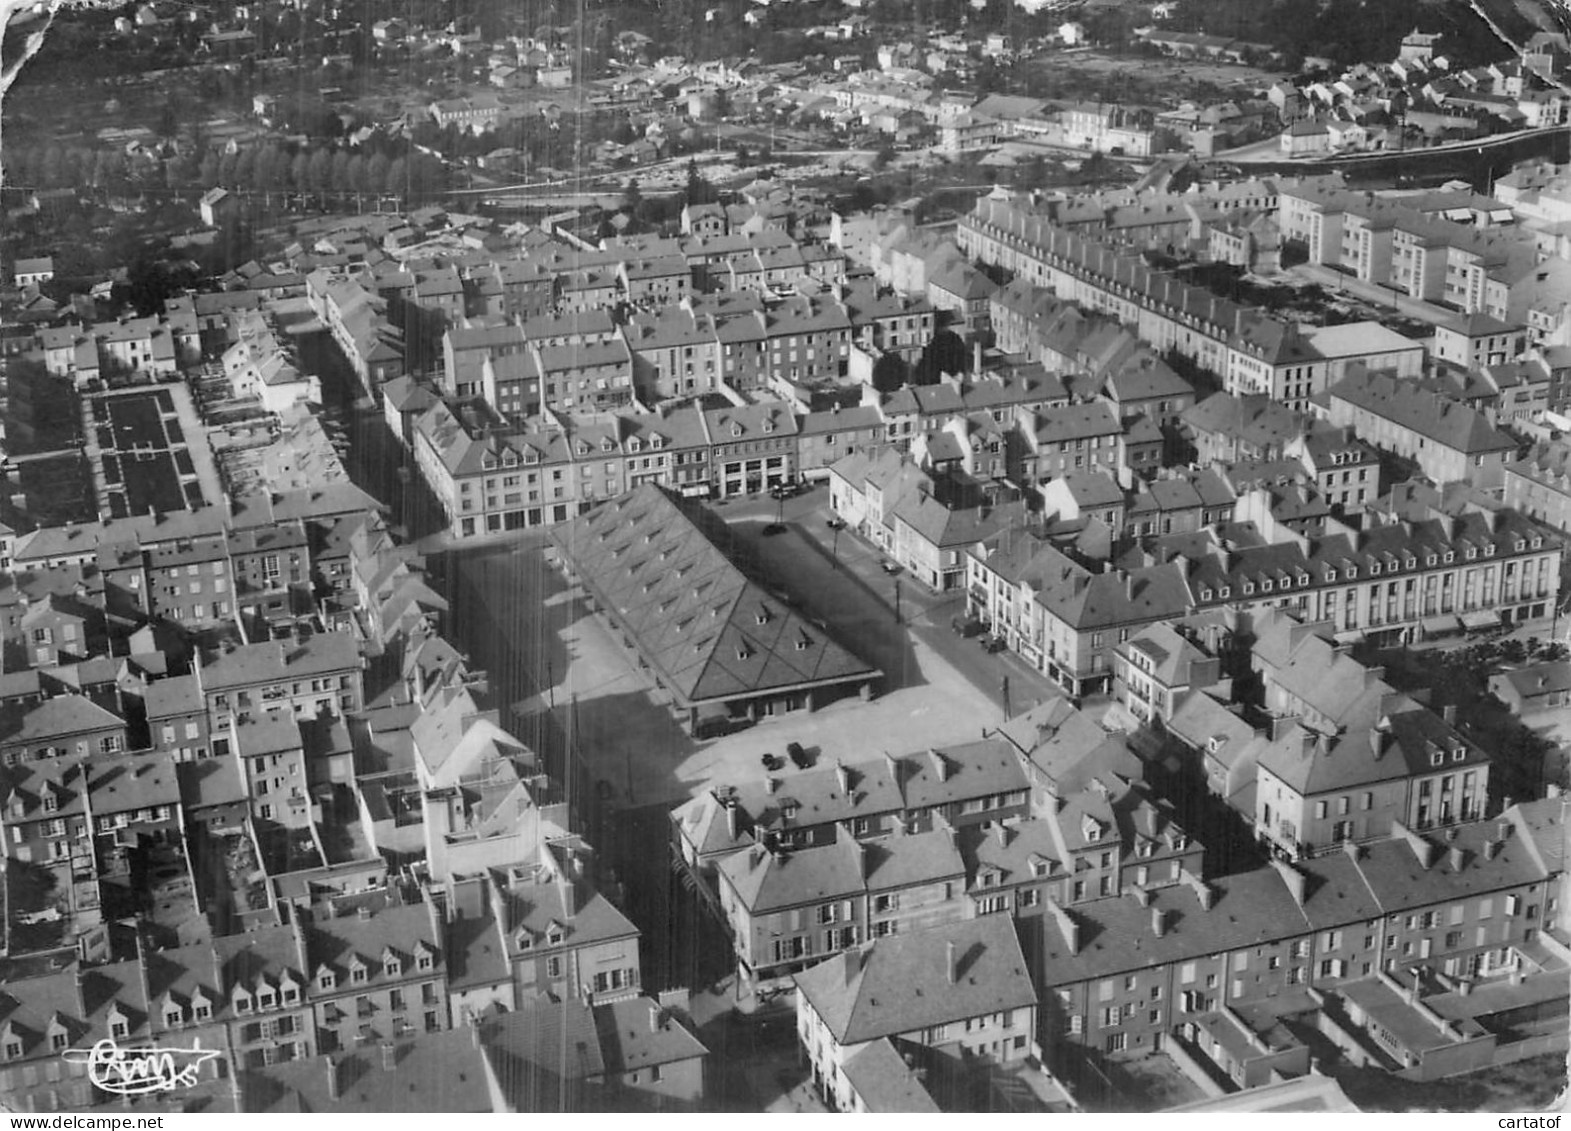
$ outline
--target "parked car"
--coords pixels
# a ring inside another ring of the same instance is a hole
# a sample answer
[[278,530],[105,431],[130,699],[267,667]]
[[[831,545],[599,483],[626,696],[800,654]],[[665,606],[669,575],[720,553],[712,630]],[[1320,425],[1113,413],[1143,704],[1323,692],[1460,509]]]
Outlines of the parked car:
[[964,638],[974,637],[984,632],[986,627],[982,622],[974,618],[955,617],[950,624],[956,634]]
[[881,559],[879,565],[881,570],[889,575],[894,575],[900,573],[902,566],[887,559]]
[[1005,650],[1005,643],[1002,638],[996,636],[988,635],[980,638],[979,643],[985,652],[990,653],[996,653]]
[[805,484],[798,481],[778,485],[770,489],[770,496],[777,499],[788,499],[796,497],[807,492],[810,488]]
[[783,767],[785,760],[779,756],[769,752],[765,752],[761,758],[761,762],[766,771],[776,771]]
[[831,517],[826,520],[826,525],[829,529],[834,530],[844,529],[848,524],[843,519],[836,517]]

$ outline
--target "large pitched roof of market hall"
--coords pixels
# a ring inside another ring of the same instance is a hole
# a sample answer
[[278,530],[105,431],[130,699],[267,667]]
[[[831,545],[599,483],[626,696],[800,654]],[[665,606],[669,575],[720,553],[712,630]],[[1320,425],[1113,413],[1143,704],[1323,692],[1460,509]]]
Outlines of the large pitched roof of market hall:
[[551,532],[563,560],[603,613],[626,635],[666,688],[686,707],[789,691],[872,680],[883,674],[831,638],[822,626],[807,619],[742,571],[727,551],[718,519],[672,497],[662,489],[648,483]]

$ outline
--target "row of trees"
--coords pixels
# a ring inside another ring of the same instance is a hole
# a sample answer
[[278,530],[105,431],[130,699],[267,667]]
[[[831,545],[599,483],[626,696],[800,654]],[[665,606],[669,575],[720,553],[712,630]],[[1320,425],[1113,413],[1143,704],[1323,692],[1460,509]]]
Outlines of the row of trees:
[[211,150],[201,160],[198,181],[205,186],[282,192],[383,194],[421,200],[447,188],[448,171],[439,159],[415,149],[402,154],[353,152],[347,149],[322,147],[292,152],[276,142],[227,154]]
[[4,164],[7,185],[44,189],[84,187],[113,196],[127,193],[219,187],[281,192],[388,194],[420,200],[447,188],[448,170],[439,159],[418,150],[393,148],[365,153],[329,145],[297,150],[276,141],[232,151],[188,146],[184,153],[168,157],[138,156],[129,159],[123,150],[54,144],[7,147]]

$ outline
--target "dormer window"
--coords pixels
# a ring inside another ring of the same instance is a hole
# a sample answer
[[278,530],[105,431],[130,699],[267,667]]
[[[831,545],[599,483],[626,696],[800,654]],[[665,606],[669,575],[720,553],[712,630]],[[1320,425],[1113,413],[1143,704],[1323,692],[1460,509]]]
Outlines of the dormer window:
[[286,973],[280,983],[280,992],[282,1003],[286,1005],[298,1004],[300,997],[300,986]]
[[1476,547],[1468,547],[1465,553],[1466,560],[1474,560],[1477,556],[1477,551]]
[[739,438],[743,433],[743,429],[739,423],[734,423],[731,429],[731,433],[734,438]]
[[57,811],[59,807],[58,799],[51,790],[46,789],[43,795],[42,802],[44,811],[52,813]]
[[531,933],[526,929],[522,929],[518,932],[515,941],[517,948],[521,951],[527,951],[532,949],[534,944],[534,939]]
[[212,1016],[212,1002],[199,991],[192,997],[192,1013],[195,1021],[202,1022],[210,1020]]
[[1455,553],[1451,550],[1447,550],[1443,556],[1444,563],[1451,564],[1455,558]]
[[601,444],[601,448],[602,452],[611,452],[615,446],[612,440],[608,437],[602,439]]
[[402,962],[399,956],[389,948],[382,953],[382,963],[384,975],[391,977],[399,977],[402,973]]
[[108,1026],[111,1037],[117,1040],[124,1039],[129,1035],[129,1020],[116,1002],[107,1015]]
[[1520,552],[1524,550],[1526,544],[1524,540],[1520,539],[1516,539],[1513,543],[1513,550],[1516,552]]
[[1534,536],[1530,541],[1530,548],[1534,550],[1540,549],[1542,545],[1542,539],[1538,536]]
[[13,1038],[5,1039],[3,1046],[4,1058],[7,1060],[19,1059],[23,1053],[23,1045],[21,1041]]
[[774,424],[772,420],[766,419],[762,425],[762,430],[766,433],[772,433],[774,430]]
[[247,1014],[251,1012],[253,1007],[253,1000],[251,994],[242,986],[236,986],[232,994],[232,1007],[237,1014]]
[[275,1008],[277,1003],[277,994],[271,987],[264,985],[257,990],[255,997],[256,1005],[259,1010],[269,1010]]
[[415,950],[415,962],[417,971],[431,971],[434,967],[434,953],[422,943],[418,943]]
[[642,447],[642,442],[636,437],[630,437],[627,442],[627,447],[629,452],[636,453],[640,451]]
[[316,982],[319,990],[326,991],[333,991],[336,987],[336,974],[324,965],[317,973]]
[[1466,757],[1466,748],[1458,747],[1452,750],[1452,762],[1459,762],[1464,761]]
[[166,1028],[180,1027],[184,1022],[184,1013],[178,1004],[171,1002],[165,1007],[163,1015],[163,1022]]
[[1329,568],[1325,572],[1325,577],[1327,582],[1336,582],[1338,577],[1337,569]]
[[1202,588],[1200,594],[1202,601],[1210,601],[1212,598],[1212,591],[1208,588]]
[[1489,543],[1484,546],[1484,557],[1490,557],[1494,556],[1496,547],[1493,543]]
[[1434,554],[1428,554],[1426,557],[1426,566],[1432,567],[1437,564],[1437,556]]
[[1404,558],[1404,564],[1403,568],[1410,570],[1416,568],[1416,559],[1410,555],[1409,555]]
[[364,984],[368,979],[369,972],[365,962],[357,955],[351,959],[349,966],[349,976],[351,984]]
[[1369,566],[1369,572],[1371,576],[1378,576],[1383,571],[1380,563],[1376,561],[1372,561]]
[[658,450],[663,447],[663,438],[660,434],[656,433],[651,435],[650,440],[650,446]]
[[563,941],[565,936],[562,928],[558,925],[553,924],[547,932],[547,943],[551,946],[559,946]]
[[1249,581],[1243,581],[1242,586],[1244,595],[1252,595],[1254,592],[1254,584]]
[[1358,567],[1355,565],[1349,565],[1346,570],[1346,575],[1349,580],[1353,580],[1357,578],[1358,574]]
[[1273,588],[1274,584],[1272,580],[1268,578],[1263,578],[1260,583],[1261,592],[1271,592]]
[[1443,766],[1445,761],[1445,755],[1443,751],[1436,750],[1431,755],[1431,765],[1436,767]]
[[1226,599],[1230,597],[1230,593],[1231,591],[1229,586],[1222,586],[1219,591],[1220,598]]

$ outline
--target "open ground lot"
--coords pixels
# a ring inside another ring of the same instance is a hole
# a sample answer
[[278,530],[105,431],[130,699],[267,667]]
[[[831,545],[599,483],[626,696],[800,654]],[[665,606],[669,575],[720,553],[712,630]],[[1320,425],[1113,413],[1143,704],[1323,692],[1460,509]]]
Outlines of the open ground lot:
[[92,397],[86,401],[83,428],[87,441],[85,453],[94,474],[96,492],[107,512],[116,517],[152,512],[168,512],[198,507],[222,493],[185,386],[169,385]]
[[1023,65],[1028,69],[1036,69],[1067,82],[1077,74],[1099,80],[1111,78],[1128,80],[1139,86],[1166,90],[1176,96],[1187,96],[1186,87],[1202,84],[1224,87],[1266,88],[1282,77],[1282,73],[1242,65],[1192,59],[1153,58],[1138,56],[1113,56],[1094,51],[1073,50],[1041,55]]

